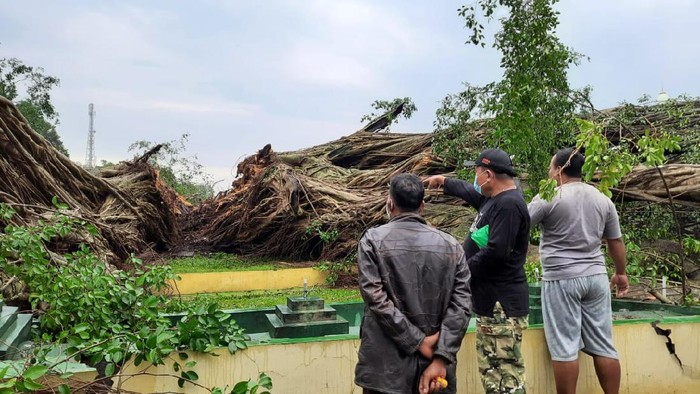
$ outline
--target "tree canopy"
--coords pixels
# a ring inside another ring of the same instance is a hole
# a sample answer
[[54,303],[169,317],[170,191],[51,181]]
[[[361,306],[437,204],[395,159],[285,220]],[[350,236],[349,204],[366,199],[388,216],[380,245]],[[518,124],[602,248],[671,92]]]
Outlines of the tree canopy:
[[51,90],[60,84],[60,80],[54,76],[46,75],[44,69],[27,65],[17,58],[0,58],[0,95],[14,102],[31,127],[49,141],[58,151],[67,156],[68,152],[56,131],[58,123],[58,114],[51,100]]
[[[470,35],[467,43],[485,47],[487,40],[484,34],[484,23],[493,21],[495,10],[500,7],[508,12],[499,20],[502,29],[494,35],[492,46],[501,52],[502,79],[482,86],[476,86],[466,82],[464,91],[446,96],[436,114],[435,129],[453,131],[437,136],[436,148],[459,163],[474,153],[464,149],[463,142],[473,127],[485,126],[493,131],[485,135],[484,145],[500,147],[514,156],[514,162],[518,164],[527,172],[529,186],[536,187],[539,180],[546,178],[547,163],[556,149],[573,143],[576,126],[577,105],[573,98],[577,95],[587,96],[587,90],[572,91],[567,78],[568,68],[578,63],[582,55],[565,46],[554,33],[558,23],[558,12],[552,7],[558,0],[481,0],[474,4],[459,8],[459,15],[465,19],[465,26]],[[474,118],[483,119],[483,123],[473,122]]]

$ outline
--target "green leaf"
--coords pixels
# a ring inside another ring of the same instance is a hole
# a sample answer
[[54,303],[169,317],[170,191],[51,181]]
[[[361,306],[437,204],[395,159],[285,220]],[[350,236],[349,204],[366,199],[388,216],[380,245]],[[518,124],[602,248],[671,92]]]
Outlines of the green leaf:
[[3,391],[9,389],[16,387],[15,386],[17,378],[13,378],[3,382],[0,382],[0,393],[4,393],[6,392],[11,393],[15,392],[13,390],[7,391]]
[[106,376],[110,376],[114,375],[115,369],[115,364],[113,363],[108,363],[105,368],[105,374]]
[[198,374],[194,371],[183,371],[183,373],[185,376],[187,378],[192,381],[195,381],[199,379]]
[[231,392],[233,394],[243,394],[247,393],[248,389],[248,385],[249,381],[241,381],[235,385]]
[[151,308],[156,308],[158,305],[159,301],[157,297],[151,296],[147,298],[146,303],[146,307]]
[[22,383],[25,389],[31,391],[35,391],[45,388],[42,384],[35,382],[33,379],[25,378]]
[[35,365],[33,366],[28,368],[22,375],[24,379],[31,379],[33,380],[39,378],[43,376],[48,372],[48,368],[46,366],[42,365]]
[[112,353],[112,361],[116,363],[119,363],[123,358],[123,353],[121,350],[117,350]]
[[260,373],[258,380],[259,385],[267,389],[272,389],[272,380],[269,376],[264,373]]
[[65,384],[61,384],[58,388],[60,394],[70,394],[71,392],[70,388],[69,386]]
[[10,366],[8,365],[7,364],[4,368],[0,369],[0,379],[2,379],[6,376],[8,369],[9,371]]

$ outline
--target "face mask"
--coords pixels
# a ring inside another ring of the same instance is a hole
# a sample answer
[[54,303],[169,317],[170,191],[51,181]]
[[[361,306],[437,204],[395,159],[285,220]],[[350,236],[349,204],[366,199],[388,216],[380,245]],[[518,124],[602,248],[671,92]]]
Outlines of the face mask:
[[476,192],[480,194],[482,193],[481,188],[481,187],[478,183],[478,175],[475,175],[474,182],[473,181],[473,186]]
[[482,194],[482,186],[489,182],[491,180],[489,179],[488,179],[481,185],[478,184],[478,174],[476,174],[474,179],[473,186],[476,192],[480,194]]

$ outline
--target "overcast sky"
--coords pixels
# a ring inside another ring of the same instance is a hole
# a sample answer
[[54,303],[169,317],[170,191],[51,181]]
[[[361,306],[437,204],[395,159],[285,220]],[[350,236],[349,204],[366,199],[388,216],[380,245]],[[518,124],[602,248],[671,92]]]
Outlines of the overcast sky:
[[[419,110],[411,120],[400,122],[395,131],[430,132],[439,101],[448,93],[458,92],[463,81],[479,85],[501,78],[498,52],[465,45],[467,34],[457,10],[462,2],[405,0],[382,1],[360,0],[176,1],[0,0],[0,57],[16,57],[62,80],[52,97],[61,117],[58,131],[73,160],[85,161],[88,121],[87,104],[95,103],[96,155],[99,160],[117,161],[129,158],[128,146],[136,140],[169,141],[189,132],[188,154],[196,154],[215,179],[224,179],[219,188],[230,185],[238,161],[270,142],[276,151],[292,150],[329,141],[361,128],[360,118],[371,110],[370,103],[379,98],[412,97]],[[557,5],[561,22],[559,34],[563,42],[591,58],[569,73],[573,87],[592,85],[595,106],[603,108],[650,93],[654,98],[662,88],[672,96],[684,93],[700,96],[700,22],[700,0],[566,0]]]

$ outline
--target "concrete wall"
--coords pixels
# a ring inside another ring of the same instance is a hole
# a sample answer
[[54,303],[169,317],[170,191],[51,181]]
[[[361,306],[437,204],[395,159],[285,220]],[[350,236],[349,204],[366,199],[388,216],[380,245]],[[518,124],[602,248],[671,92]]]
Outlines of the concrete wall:
[[309,286],[324,284],[326,276],[324,272],[311,268],[297,268],[291,269],[256,271],[215,272],[201,273],[187,273],[179,274],[181,280],[174,283],[173,287],[177,288],[181,294],[188,294],[244,291],[274,289],[301,288],[303,284],[303,280],[307,278]]
[[[195,369],[200,377],[199,383],[207,387],[229,384],[257,377],[259,372],[266,372],[273,380],[273,393],[287,394],[324,393],[348,394],[362,391],[352,383],[359,342],[357,338],[349,337],[343,340],[298,341],[285,344],[257,345],[233,355],[222,349],[219,357],[191,355],[198,363]],[[676,351],[686,367],[684,372],[666,349],[665,337],[657,336],[648,322],[627,322],[614,325],[614,339],[622,361],[622,394],[666,393],[685,394],[700,393],[700,318],[684,318],[670,318],[660,326],[673,329],[672,338],[676,344]],[[531,328],[525,332],[523,349],[527,371],[527,388],[529,393],[542,394],[555,393],[553,377],[542,328]],[[471,332],[466,335],[458,359],[458,393],[483,393],[476,366],[475,345],[475,334]],[[147,376],[140,376],[125,383],[123,388],[139,392],[166,392],[203,393],[207,391],[189,386],[179,389],[174,378]],[[590,357],[583,355],[578,390],[581,394],[600,393]],[[171,374],[173,368],[169,365],[146,369],[150,374]],[[130,374],[142,369],[130,366],[124,371]]]

